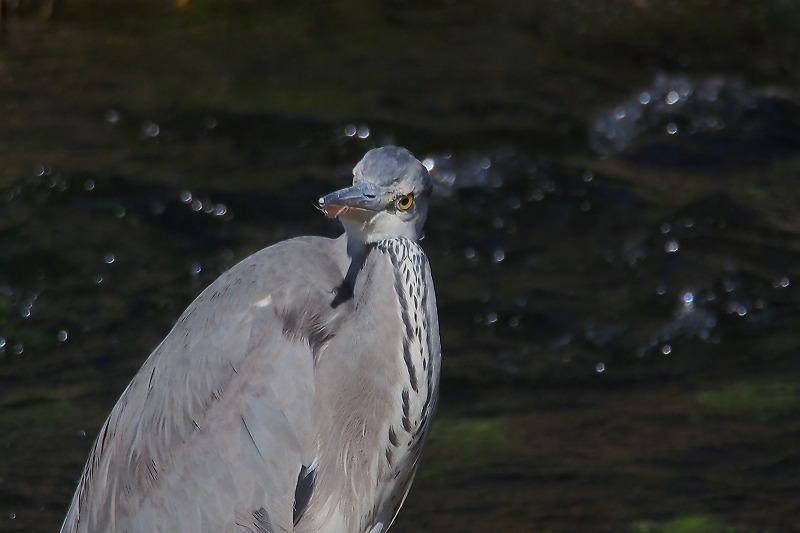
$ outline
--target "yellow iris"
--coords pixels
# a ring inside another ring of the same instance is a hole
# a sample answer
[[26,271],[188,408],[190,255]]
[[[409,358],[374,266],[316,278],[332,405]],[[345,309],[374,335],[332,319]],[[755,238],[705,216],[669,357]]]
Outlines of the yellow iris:
[[409,209],[413,205],[414,197],[413,193],[409,193],[400,197],[396,201],[396,208],[401,211],[405,211]]

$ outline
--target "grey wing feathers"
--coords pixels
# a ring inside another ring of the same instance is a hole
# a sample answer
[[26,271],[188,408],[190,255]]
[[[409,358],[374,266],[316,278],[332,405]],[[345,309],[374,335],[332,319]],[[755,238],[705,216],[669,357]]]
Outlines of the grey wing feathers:
[[313,369],[315,352],[326,342],[329,332],[347,310],[347,304],[332,308],[333,288],[342,285],[342,272],[323,250],[329,241],[307,237],[284,242],[252,255],[208,287],[187,309],[167,337],[150,356],[118,401],[95,443],[62,531],[173,531],[176,523],[181,530],[260,531],[290,530],[297,511],[293,497],[301,471],[311,466],[315,456],[312,412],[314,392]]

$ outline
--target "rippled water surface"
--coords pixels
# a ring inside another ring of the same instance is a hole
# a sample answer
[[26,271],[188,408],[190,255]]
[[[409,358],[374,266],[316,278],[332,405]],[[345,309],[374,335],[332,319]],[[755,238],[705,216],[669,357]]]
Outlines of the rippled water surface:
[[63,0],[48,17],[49,3],[23,0],[6,9],[0,58],[0,531],[53,531],[59,526],[98,427],[138,367],[195,295],[239,259],[275,241],[301,234],[335,235],[341,230],[313,208],[317,197],[348,182],[351,167],[369,148],[391,142],[407,146],[429,165],[438,187],[424,242],[436,281],[444,350],[441,404],[421,471],[392,531],[800,532],[800,62],[800,8],[790,2],[699,1],[523,2],[350,2],[297,7],[288,2],[214,1],[121,3]]

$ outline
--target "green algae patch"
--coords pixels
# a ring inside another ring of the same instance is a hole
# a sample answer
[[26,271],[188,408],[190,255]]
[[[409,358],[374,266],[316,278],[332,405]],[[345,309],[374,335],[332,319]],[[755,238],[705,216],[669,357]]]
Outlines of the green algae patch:
[[717,388],[698,393],[696,399],[702,405],[712,408],[728,411],[754,414],[761,419],[770,419],[800,408],[800,384],[788,381],[772,381],[768,382],[746,381],[737,381]]
[[638,523],[631,528],[631,533],[749,533],[748,531],[727,525],[709,517],[700,515],[689,515],[680,517],[668,522],[642,522]]

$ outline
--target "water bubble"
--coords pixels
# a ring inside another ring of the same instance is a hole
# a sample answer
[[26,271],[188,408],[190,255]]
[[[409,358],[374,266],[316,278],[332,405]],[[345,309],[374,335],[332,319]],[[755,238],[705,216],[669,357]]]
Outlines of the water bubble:
[[422,162],[422,163],[430,173],[435,167],[435,161],[434,159],[429,157],[430,158],[425,158]]
[[614,117],[618,120],[625,118],[626,114],[627,114],[625,108],[623,107],[619,107],[614,110]]
[[7,514],[9,520],[15,520],[17,517],[16,513],[12,511],[13,512],[9,512],[8,515]]
[[113,252],[109,252],[104,255],[104,262],[107,264],[113,264],[115,261],[115,255]]
[[111,124],[115,124],[119,122],[121,118],[119,112],[114,109],[107,109],[104,114],[104,118],[107,122]]
[[191,202],[193,197],[191,192],[187,191],[182,191],[180,194],[180,200],[184,203],[189,203]]
[[682,295],[682,299],[684,303],[684,304],[688,305],[692,304],[694,300],[694,296],[692,292],[687,291]]
[[514,316],[509,319],[508,325],[512,328],[515,328],[519,326],[519,321],[520,323],[519,317],[515,316]]
[[85,191],[90,191],[94,190],[95,186],[95,181],[92,179],[86,179],[84,182],[83,187]]
[[496,264],[502,262],[505,258],[505,251],[502,249],[498,248],[493,252],[492,257],[492,262]]
[[114,209],[114,216],[117,218],[124,218],[126,214],[126,210],[124,206],[120,205],[117,205]]
[[369,137],[370,135],[370,128],[364,125],[362,125],[357,128],[357,130],[356,134],[359,139],[365,139]]
[[87,437],[87,432],[84,430],[82,429],[78,431],[78,436],[79,438],[84,439]]
[[651,95],[647,92],[641,92],[639,96],[639,103],[643,105],[645,105],[649,104],[651,100]]
[[488,158],[482,158],[479,163],[479,167],[483,170],[488,170],[491,166],[491,160]]
[[587,183],[591,182],[594,178],[593,172],[588,170],[582,173],[582,180]]
[[223,204],[216,204],[213,214],[216,216],[222,216],[226,214],[227,212],[227,207]]
[[666,132],[671,135],[673,135],[677,133],[678,132],[678,128],[677,124],[673,123],[669,123],[666,127]]
[[19,355],[23,353],[24,349],[24,347],[22,343],[16,343],[12,348],[13,353],[17,355]]
[[4,337],[0,337],[0,349],[4,349],[6,345],[7,342],[5,338]]
[[190,275],[195,276],[199,275],[202,270],[201,264],[197,263],[193,263],[190,267],[189,269]]
[[665,251],[668,253],[673,253],[678,251],[679,249],[679,244],[676,240],[672,240],[668,242],[667,242],[665,246]]
[[656,294],[660,296],[662,296],[666,293],[667,289],[665,284],[659,284],[656,288]]
[[199,200],[196,199],[192,201],[191,206],[192,211],[198,212],[202,210],[203,206],[203,203]]
[[595,371],[599,374],[603,373],[606,369],[606,365],[602,362],[598,362],[595,367]]
[[497,313],[493,312],[492,312],[488,314],[487,314],[485,319],[485,323],[486,325],[490,325],[495,323],[498,321],[498,317]]
[[32,310],[31,312],[31,307],[23,307],[20,312],[21,316],[24,318],[28,318],[31,316]]
[[664,344],[661,349],[661,353],[664,355],[668,355],[671,354],[672,350],[671,345],[669,344]]
[[683,220],[683,224],[685,228],[692,228],[694,224],[694,222],[693,218],[689,217],[687,217]]
[[352,124],[349,124],[344,127],[343,131],[345,136],[349,137],[353,137],[357,134],[357,130],[356,126]]
[[479,258],[477,252],[474,248],[469,247],[465,249],[464,254],[466,259],[473,262],[477,262]]
[[218,124],[216,118],[212,116],[207,116],[204,120],[204,127],[207,129],[212,129],[216,128]]
[[60,330],[57,334],[57,338],[58,342],[65,342],[68,338],[68,332],[65,330]]
[[502,218],[498,216],[493,219],[492,224],[493,228],[498,229],[504,228],[505,222]]
[[98,273],[93,276],[93,281],[95,284],[99,284],[102,283],[103,279],[103,275]]
[[671,230],[671,226],[668,222],[664,222],[663,224],[662,222],[660,229],[662,234],[666,234],[670,232]]

